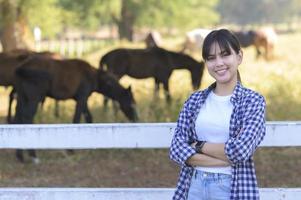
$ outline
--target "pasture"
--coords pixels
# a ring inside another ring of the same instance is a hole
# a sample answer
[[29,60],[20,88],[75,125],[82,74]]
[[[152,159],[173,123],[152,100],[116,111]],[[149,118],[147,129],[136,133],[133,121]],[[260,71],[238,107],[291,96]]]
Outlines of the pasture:
[[[85,150],[77,151],[73,156],[67,156],[64,151],[39,151],[38,154],[42,161],[40,165],[34,165],[29,163],[21,164],[17,162],[13,150],[0,150],[0,187],[15,186],[97,187],[174,187],[177,179],[178,168],[168,160],[168,150]],[[260,92],[265,96],[267,103],[267,121],[287,120],[296,121],[301,119],[301,76],[301,45],[301,33],[292,33],[279,36],[275,49],[275,58],[268,62],[263,59],[255,60],[256,52],[253,47],[244,48],[244,60],[240,68],[243,84]],[[183,103],[187,97],[192,91],[189,72],[184,70],[177,70],[172,75],[170,81],[170,91],[172,98],[172,102],[167,104],[162,91],[157,99],[153,99],[154,85],[153,79],[137,80],[127,77],[121,79],[122,85],[126,87],[131,85],[137,104],[139,122],[174,122]],[[297,174],[301,163],[301,153],[300,148],[260,148],[255,156],[257,173],[260,187],[301,187],[301,180]],[[60,118],[54,118],[54,100],[47,99],[43,108],[39,107],[38,113],[35,117],[35,123],[71,123],[75,105],[75,101],[69,100],[60,103]],[[102,103],[104,98],[99,94],[94,93],[89,99],[88,103],[95,123],[120,122],[129,122],[120,110],[116,116],[111,107],[104,109]],[[114,43],[98,51],[88,55],[84,58],[94,66],[98,66],[99,58],[108,51],[121,46],[132,47],[143,47],[143,44],[130,44],[124,43]],[[9,90],[0,87],[0,117],[1,123],[5,123]],[[178,38],[163,38],[163,47],[173,50],[180,50],[180,45],[183,41]],[[202,89],[208,86],[212,81],[205,70],[204,78],[201,84]],[[199,60],[200,56],[195,53],[195,57]]]

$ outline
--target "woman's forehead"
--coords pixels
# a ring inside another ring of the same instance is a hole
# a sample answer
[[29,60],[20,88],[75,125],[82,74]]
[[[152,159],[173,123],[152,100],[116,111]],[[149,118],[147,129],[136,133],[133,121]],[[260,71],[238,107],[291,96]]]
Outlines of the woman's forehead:
[[233,50],[230,45],[226,47],[225,46],[221,46],[221,44],[216,41],[212,43],[210,47],[210,54],[217,54],[225,51],[228,52],[228,51],[232,52]]

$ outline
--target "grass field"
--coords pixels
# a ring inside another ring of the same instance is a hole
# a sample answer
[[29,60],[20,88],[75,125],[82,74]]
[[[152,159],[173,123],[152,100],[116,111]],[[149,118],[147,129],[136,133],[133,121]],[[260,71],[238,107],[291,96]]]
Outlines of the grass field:
[[[39,151],[39,155],[42,160],[41,164],[35,165],[29,163],[23,164],[18,163],[15,159],[13,150],[0,150],[0,186],[38,186],[61,187],[174,187],[176,182],[178,169],[168,158],[168,152],[165,148],[161,150],[85,150],[77,151],[73,156],[68,156],[62,151]],[[240,67],[240,71],[244,85],[260,92],[265,96],[267,103],[267,121],[301,120],[301,114],[301,55],[301,33],[292,33],[280,36],[275,50],[275,58],[268,62],[263,59],[255,60],[255,51],[252,47],[244,49],[244,61]],[[166,104],[161,91],[159,99],[154,100],[152,96],[154,88],[153,79],[137,80],[125,77],[120,81],[126,87],[131,85],[134,93],[141,122],[172,122],[176,121],[180,108],[188,95],[192,92],[189,73],[183,69],[174,72],[170,80],[170,87],[173,100],[171,104]],[[301,180],[298,174],[301,163],[301,148],[260,148],[255,155],[256,166],[260,187],[301,187]],[[72,100],[60,102],[60,118],[55,118],[53,114],[54,110],[54,100],[47,99],[46,104],[40,109],[35,118],[35,123],[71,123],[75,104]],[[129,122],[120,111],[115,115],[111,108],[104,110],[102,106],[102,96],[98,94],[93,94],[88,101],[95,122],[99,123],[116,122]],[[131,44],[123,42],[106,47],[84,58],[96,67],[100,58],[107,51],[118,46],[142,47],[142,44]],[[5,124],[5,119],[7,106],[8,90],[0,88],[0,121]],[[165,38],[164,47],[173,50],[178,50],[181,40],[176,38]],[[206,88],[213,81],[206,72],[203,78],[201,89]],[[199,55],[194,55],[199,59]]]

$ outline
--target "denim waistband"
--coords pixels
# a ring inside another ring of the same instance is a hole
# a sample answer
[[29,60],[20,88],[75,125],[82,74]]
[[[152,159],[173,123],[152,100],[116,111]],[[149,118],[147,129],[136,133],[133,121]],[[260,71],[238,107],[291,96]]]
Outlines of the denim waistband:
[[199,170],[194,169],[193,175],[195,178],[202,179],[213,179],[211,180],[226,179],[231,178],[232,176],[228,174],[217,173],[207,172]]

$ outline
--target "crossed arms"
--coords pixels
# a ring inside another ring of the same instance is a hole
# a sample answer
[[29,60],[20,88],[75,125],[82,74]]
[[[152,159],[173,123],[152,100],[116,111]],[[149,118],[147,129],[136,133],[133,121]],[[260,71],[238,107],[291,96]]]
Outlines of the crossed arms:
[[[202,154],[198,153],[197,153],[188,158],[186,162],[189,165],[194,166],[213,167],[229,166],[231,164],[230,163],[224,152],[225,144],[223,143],[205,143],[203,147],[202,148]],[[196,143],[194,143],[190,145],[194,148]]]

